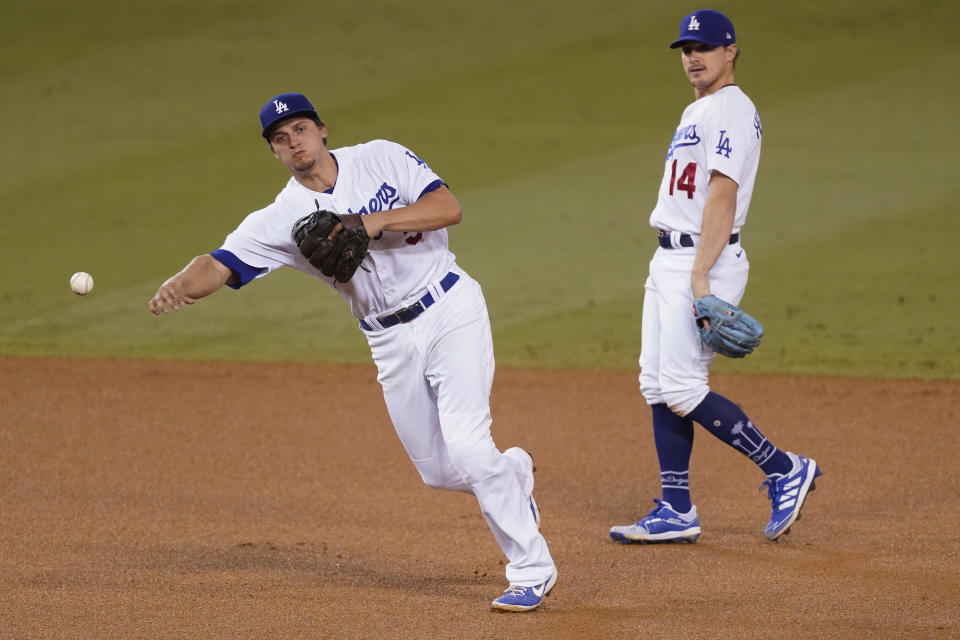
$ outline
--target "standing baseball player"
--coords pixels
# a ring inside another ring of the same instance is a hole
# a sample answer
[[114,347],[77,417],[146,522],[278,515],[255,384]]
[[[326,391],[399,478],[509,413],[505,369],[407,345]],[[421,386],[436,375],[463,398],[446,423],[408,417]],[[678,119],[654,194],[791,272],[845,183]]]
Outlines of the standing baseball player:
[[480,285],[458,266],[448,247],[447,227],[461,221],[461,207],[448,188],[420,157],[398,144],[383,139],[328,151],[326,126],[304,94],[286,92],[270,100],[260,112],[261,132],[274,156],[293,174],[273,203],[247,216],[216,251],[197,257],[160,287],[148,304],[153,314],[168,313],[226,286],[237,289],[283,266],[293,267],[325,282],[346,299],[369,344],[391,420],[403,445],[427,486],[475,494],[488,526],[509,561],[505,568],[510,587],[491,603],[495,610],[526,611],[538,607],[557,581],[557,571],[539,527],[541,518],[533,497],[533,461],[526,451],[516,446],[501,453],[492,441],[489,400],[494,372],[494,358],[488,312]]
[[746,289],[749,264],[739,236],[748,213],[760,155],[762,130],[757,108],[734,81],[734,66],[739,53],[732,21],[715,10],[699,10],[684,17],[671,48],[680,48],[683,69],[694,89],[695,101],[685,109],[667,150],[664,173],[650,225],[658,231],[659,245],[651,261],[644,296],[639,380],[641,391],[652,410],[653,435],[660,465],[662,495],[653,510],[634,524],[610,528],[611,538],[623,543],[696,542],[701,532],[696,506],[692,505],[688,482],[695,423],[756,463],[764,473],[773,511],[763,534],[772,541],[789,531],[821,471],[813,459],[780,450],[764,436],[738,406],[708,387],[708,369],[716,353],[741,358],[757,347],[763,332],[760,324],[737,307]]

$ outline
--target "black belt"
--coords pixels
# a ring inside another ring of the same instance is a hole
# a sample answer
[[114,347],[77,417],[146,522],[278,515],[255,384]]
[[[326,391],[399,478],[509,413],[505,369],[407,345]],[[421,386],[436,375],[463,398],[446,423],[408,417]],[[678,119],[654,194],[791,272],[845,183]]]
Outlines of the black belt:
[[[671,232],[660,230],[658,236],[658,242],[661,247],[667,249],[677,248],[673,243],[671,237]],[[694,241],[692,236],[687,234],[680,234],[678,242],[680,247],[694,247]],[[734,244],[739,241],[740,233],[735,233],[730,236],[728,244]]]
[[[425,295],[421,297],[418,301],[411,305],[386,315],[377,317],[377,321],[383,328],[387,328],[400,324],[410,322],[416,318],[435,302],[432,294],[428,291]],[[443,291],[446,292],[458,281],[460,276],[453,272],[449,272],[439,283]],[[360,326],[363,330],[368,331],[375,330],[361,318]]]

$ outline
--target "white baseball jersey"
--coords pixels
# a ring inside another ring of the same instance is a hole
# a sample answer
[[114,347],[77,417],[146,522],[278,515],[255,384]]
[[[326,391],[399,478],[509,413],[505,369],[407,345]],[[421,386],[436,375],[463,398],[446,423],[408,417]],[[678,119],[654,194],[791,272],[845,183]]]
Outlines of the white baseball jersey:
[[729,85],[692,103],[685,109],[667,152],[664,175],[660,187],[657,204],[650,216],[650,225],[654,228],[694,235],[700,234],[703,208],[706,202],[711,172],[715,170],[734,180],[738,184],[736,213],[732,232],[738,232],[745,222],[751,199],[760,156],[762,131],[760,118],[754,104],[737,85]]
[[249,215],[225,240],[220,250],[213,252],[214,256],[241,276],[237,288],[282,266],[290,266],[326,282],[350,302],[352,314],[358,319],[396,308],[411,296],[450,271],[456,258],[448,249],[447,229],[419,232],[386,231],[370,242],[368,255],[349,283],[335,283],[333,278],[325,276],[302,256],[293,239],[292,228],[295,222],[318,208],[340,213],[369,213],[406,206],[415,202],[424,194],[445,184],[425,162],[401,145],[385,140],[375,140],[366,143],[329,151],[339,166],[335,187],[325,192],[316,192],[304,186],[292,177],[273,203]]

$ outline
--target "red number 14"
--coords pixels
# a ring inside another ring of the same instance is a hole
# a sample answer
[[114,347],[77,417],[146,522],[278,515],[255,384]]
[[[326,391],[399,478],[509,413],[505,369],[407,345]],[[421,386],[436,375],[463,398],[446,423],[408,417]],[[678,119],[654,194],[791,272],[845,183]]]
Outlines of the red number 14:
[[697,166],[695,162],[688,163],[684,168],[678,180],[677,177],[677,159],[674,159],[672,165],[669,194],[674,196],[674,188],[687,192],[688,199],[692,199],[696,190],[695,181],[696,170]]

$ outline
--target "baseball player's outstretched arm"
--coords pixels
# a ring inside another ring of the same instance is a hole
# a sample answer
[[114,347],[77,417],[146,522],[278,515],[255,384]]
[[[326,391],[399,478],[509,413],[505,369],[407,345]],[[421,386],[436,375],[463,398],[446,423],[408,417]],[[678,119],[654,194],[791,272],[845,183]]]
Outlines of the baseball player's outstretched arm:
[[728,243],[733,227],[736,211],[737,183],[724,174],[714,171],[709,182],[709,189],[703,211],[698,249],[691,274],[691,287],[694,300],[711,294],[708,273]]
[[149,308],[154,315],[167,314],[171,310],[178,311],[183,304],[193,304],[195,300],[211,294],[235,277],[232,270],[207,253],[196,257],[182,270],[164,282],[148,303]]
[[459,202],[447,187],[441,187],[422,196],[417,202],[401,208],[373,213],[361,216],[369,236],[374,237],[383,230],[396,231],[431,231],[454,225],[462,220],[462,212]]

